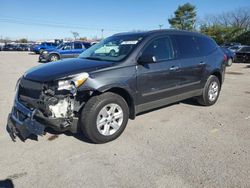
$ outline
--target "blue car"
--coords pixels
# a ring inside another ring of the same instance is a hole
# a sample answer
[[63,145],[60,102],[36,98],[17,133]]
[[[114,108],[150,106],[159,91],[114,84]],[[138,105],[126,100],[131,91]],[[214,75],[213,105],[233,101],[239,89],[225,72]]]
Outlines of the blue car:
[[56,43],[48,42],[44,42],[39,45],[35,45],[31,50],[32,51],[36,53],[36,54],[40,54],[44,51],[47,50],[51,50],[56,48],[57,46],[57,44]]
[[72,42],[64,43],[58,46],[57,48],[53,49],[49,49],[42,52],[39,57],[39,62],[48,62],[57,61],[61,59],[68,58],[73,58],[77,57],[84,51],[91,46],[91,44],[87,42],[82,42],[74,41],[76,42]]

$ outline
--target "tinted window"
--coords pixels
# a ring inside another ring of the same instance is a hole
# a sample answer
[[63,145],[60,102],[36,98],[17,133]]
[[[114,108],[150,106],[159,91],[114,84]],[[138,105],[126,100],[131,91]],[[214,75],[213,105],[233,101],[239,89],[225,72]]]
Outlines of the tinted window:
[[74,43],[74,49],[82,49],[83,47],[81,43]]
[[84,43],[84,46],[86,49],[90,47],[91,45],[88,43]]
[[239,50],[241,52],[250,52],[250,47],[244,47]]
[[171,42],[169,38],[167,37],[162,37],[164,38],[159,38],[152,41],[145,49],[142,54],[144,56],[154,56],[158,62],[159,61],[166,60],[174,58],[173,57],[173,52]]
[[199,56],[199,48],[197,40],[194,36],[184,35],[174,35],[175,39],[178,46],[178,48],[177,53],[179,58],[188,58],[195,57]]
[[199,48],[201,56],[202,55],[208,55],[217,48],[217,46],[215,42],[211,39],[204,37],[197,37]]

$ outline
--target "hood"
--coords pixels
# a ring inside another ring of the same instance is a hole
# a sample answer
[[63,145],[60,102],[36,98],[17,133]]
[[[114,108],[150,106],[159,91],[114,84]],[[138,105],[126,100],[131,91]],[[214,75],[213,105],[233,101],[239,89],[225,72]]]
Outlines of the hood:
[[75,59],[60,60],[62,61],[53,62],[37,66],[27,71],[24,75],[25,78],[31,80],[41,82],[48,82],[68,76],[84,72],[89,72],[97,70],[103,68],[111,66],[114,62],[100,61],[83,59],[77,58],[73,58]]

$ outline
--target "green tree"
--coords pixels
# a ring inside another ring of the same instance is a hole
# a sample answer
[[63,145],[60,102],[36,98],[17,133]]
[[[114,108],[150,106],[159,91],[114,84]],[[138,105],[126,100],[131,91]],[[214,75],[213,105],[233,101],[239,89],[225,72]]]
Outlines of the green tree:
[[196,18],[196,7],[193,5],[189,3],[186,3],[186,4],[179,6],[177,10],[174,13],[175,16],[169,19],[168,20],[168,21],[172,28],[184,30],[194,30],[195,26]]
[[83,41],[87,41],[88,40],[87,37],[80,37],[79,40]]
[[27,43],[28,41],[26,38],[22,38],[18,41],[21,43]]
[[233,39],[234,42],[238,42],[244,45],[250,45],[250,31],[246,31],[248,32],[245,32],[238,36]]
[[230,42],[236,37],[240,34],[242,33],[242,28],[234,27],[227,27],[220,25],[213,25],[209,26],[205,24],[206,25],[201,25],[200,30],[200,32],[213,38],[218,44],[222,44],[228,42]]

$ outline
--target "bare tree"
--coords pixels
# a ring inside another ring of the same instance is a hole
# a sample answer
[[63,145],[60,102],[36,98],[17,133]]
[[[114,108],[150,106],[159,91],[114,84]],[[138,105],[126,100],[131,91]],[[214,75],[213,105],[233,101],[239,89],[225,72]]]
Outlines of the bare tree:
[[210,25],[208,26],[215,25],[220,25],[226,27],[234,27],[244,29],[242,30],[246,31],[250,29],[250,7],[245,7],[243,8],[239,8],[233,11],[227,12],[217,15],[209,15],[205,17],[206,23],[206,25]]
[[71,32],[75,40],[78,38],[80,37],[78,36],[80,36],[78,32],[72,31]]

